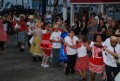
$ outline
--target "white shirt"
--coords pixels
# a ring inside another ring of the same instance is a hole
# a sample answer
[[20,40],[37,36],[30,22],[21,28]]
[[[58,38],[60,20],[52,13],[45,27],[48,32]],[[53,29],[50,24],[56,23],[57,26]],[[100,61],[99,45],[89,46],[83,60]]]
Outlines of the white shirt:
[[[116,60],[113,55],[113,56],[107,52],[103,50],[103,60],[105,64],[112,67],[117,67]],[[110,45],[110,41],[107,40],[108,42],[107,43],[105,42],[104,45],[106,45],[108,47],[107,49],[111,50],[112,52],[114,52],[114,48]],[[118,43],[115,48],[116,53],[118,53],[119,54],[120,53],[120,45]],[[105,43],[106,43],[106,44]],[[109,43],[109,44],[108,44]]]
[[85,46],[83,46],[83,43],[81,47],[77,49],[78,57],[83,57],[87,55],[87,51]]
[[[76,45],[76,43],[79,39],[75,36],[74,35],[73,40],[68,36],[66,37],[64,38],[66,39],[64,39],[67,44],[68,42],[68,45]],[[73,49],[68,46],[66,46],[67,55],[73,55],[77,53],[77,49]]]
[[21,26],[16,23],[15,25],[15,29],[19,29],[20,27]]
[[45,34],[46,32],[46,30],[42,30],[42,34]]
[[106,46],[109,45],[110,45],[110,38],[108,38],[104,41],[105,42],[101,44],[104,46],[106,45]]
[[7,26],[8,26],[6,22],[4,25],[3,23],[4,29],[4,31],[7,32]]
[[[60,31],[56,32],[54,31],[51,35],[50,40],[56,40],[57,41],[61,39],[61,32]],[[52,48],[61,48],[61,43],[55,42],[52,43]]]

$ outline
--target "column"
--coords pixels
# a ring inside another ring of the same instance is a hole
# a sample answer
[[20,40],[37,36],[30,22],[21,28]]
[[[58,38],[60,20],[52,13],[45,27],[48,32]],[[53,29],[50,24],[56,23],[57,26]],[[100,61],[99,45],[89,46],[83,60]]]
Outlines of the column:
[[64,21],[67,20],[67,0],[63,0],[63,17]]
[[74,4],[71,4],[71,17],[70,17],[71,19],[70,22],[71,20],[70,25],[72,25],[74,21]]
[[104,9],[104,4],[101,4],[100,7],[101,10],[100,11],[103,15]]

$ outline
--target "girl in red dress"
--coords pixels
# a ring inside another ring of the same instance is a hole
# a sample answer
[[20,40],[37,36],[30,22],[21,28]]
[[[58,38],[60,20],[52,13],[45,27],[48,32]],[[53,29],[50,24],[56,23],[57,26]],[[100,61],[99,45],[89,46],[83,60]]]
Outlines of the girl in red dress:
[[47,23],[46,23],[42,26],[45,27],[44,30],[42,30],[43,35],[41,44],[40,45],[41,49],[42,48],[44,52],[42,63],[41,66],[45,67],[49,67],[48,62],[49,58],[51,54],[52,45],[50,41],[51,32],[50,27],[51,26]]
[[[83,80],[86,79],[86,71],[88,70],[88,66],[89,66],[89,60],[87,55],[87,37],[86,36],[82,36],[82,38],[80,39],[81,42],[80,42],[76,46],[77,47],[78,57],[76,62],[75,69],[76,71],[78,71],[80,74],[82,78],[81,80]],[[81,40],[82,40],[82,41]]]
[[90,60],[89,65],[89,69],[91,72],[91,81],[95,81],[95,76],[96,74],[100,74],[104,72],[104,66],[102,52],[102,36],[98,34],[96,35],[95,36],[95,41],[93,42],[91,42],[90,48],[92,51],[92,57],[91,55],[89,62]]
[[1,18],[0,19],[0,53],[3,52],[4,52],[4,44],[7,40],[7,35],[5,31],[4,32],[3,22]]

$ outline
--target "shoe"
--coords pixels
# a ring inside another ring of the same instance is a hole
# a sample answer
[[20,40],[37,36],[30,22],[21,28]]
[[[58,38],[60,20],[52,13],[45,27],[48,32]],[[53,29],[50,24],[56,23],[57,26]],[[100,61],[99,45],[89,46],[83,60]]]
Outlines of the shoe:
[[19,45],[14,46],[17,47],[19,47]]
[[33,61],[36,62],[37,62],[37,59],[34,55],[33,57]]
[[22,48],[19,49],[20,52],[24,52],[24,49]]
[[86,77],[84,77],[79,80],[80,81],[86,80]]
[[67,76],[70,74],[66,73],[64,74]]
[[42,57],[38,57],[38,61],[42,61]]
[[4,51],[1,51],[0,53],[4,53],[3,54],[8,52]]
[[69,74],[69,73],[65,71],[65,75],[68,76]]
[[42,67],[44,67],[44,64],[41,64]]
[[43,67],[46,68],[50,66],[46,64],[45,63]]

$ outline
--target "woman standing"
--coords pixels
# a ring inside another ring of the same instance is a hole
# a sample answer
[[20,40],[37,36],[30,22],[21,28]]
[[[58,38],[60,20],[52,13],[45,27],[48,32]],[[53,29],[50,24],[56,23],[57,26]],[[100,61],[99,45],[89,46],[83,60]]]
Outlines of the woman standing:
[[34,38],[31,45],[30,49],[30,53],[32,53],[33,57],[33,61],[37,61],[38,60],[37,57],[39,58],[39,61],[43,54],[43,50],[39,47],[41,46],[39,46],[42,40],[42,31],[41,26],[42,28],[42,24],[39,20],[36,24],[36,27],[33,33],[34,33]]
[[87,36],[88,32],[87,25],[86,21],[82,21],[81,29],[80,34],[83,35]]
[[95,81],[95,78],[96,74],[100,74],[103,73],[104,69],[104,66],[102,52],[102,36],[100,34],[96,34],[98,35],[95,35],[94,42],[91,42],[90,49],[91,51],[92,49],[92,56],[90,57],[89,68],[90,72],[91,70],[91,81]]
[[42,33],[43,34],[42,41],[40,45],[40,46],[43,50],[44,53],[41,66],[44,67],[49,67],[48,62],[49,58],[51,54],[52,45],[50,41],[51,32],[50,27],[51,26],[47,23],[44,23]]
[[112,20],[111,26],[108,28],[112,28],[114,35],[115,33],[118,28],[118,22],[116,20]]
[[4,53],[4,44],[7,40],[7,35],[5,31],[4,32],[3,22],[1,18],[0,19],[0,53]]

